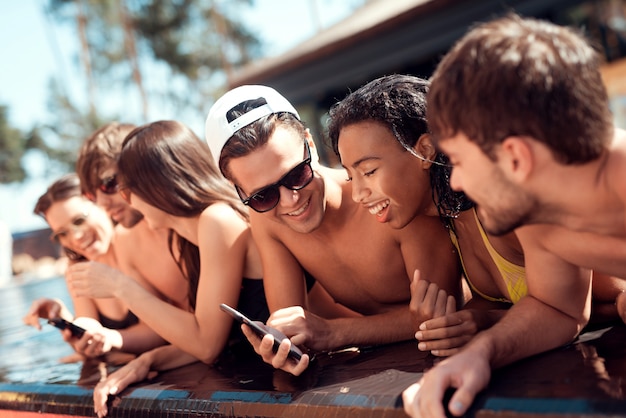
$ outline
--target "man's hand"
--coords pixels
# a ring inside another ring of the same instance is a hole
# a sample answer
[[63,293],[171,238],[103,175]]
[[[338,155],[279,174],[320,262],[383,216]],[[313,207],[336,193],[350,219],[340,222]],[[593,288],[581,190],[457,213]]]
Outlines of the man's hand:
[[244,334],[253,347],[256,353],[262,357],[263,361],[273,366],[274,368],[283,370],[297,376],[301,374],[308,367],[309,361],[309,355],[303,354],[299,362],[296,361],[288,356],[292,341],[284,338],[275,354],[273,350],[274,338],[271,334],[266,335],[261,339],[251,328],[246,325],[242,325],[241,327]]
[[448,405],[449,412],[455,416],[461,416],[466,412],[472,403],[477,393],[486,387],[492,374],[488,360],[474,351],[465,350],[443,361],[425,373],[420,381],[406,389],[403,393],[404,410],[410,417],[429,418],[445,418],[443,400],[446,389],[457,388]]
[[332,328],[328,321],[306,310],[299,306],[294,306],[277,310],[268,318],[267,325],[280,331],[287,336],[295,345],[301,345],[313,350],[320,351],[335,348],[332,341]]
[[267,363],[278,369],[286,371],[294,375],[300,375],[309,365],[309,356],[305,353],[299,362],[288,357],[289,349],[291,344],[302,345],[313,349],[324,350],[328,344],[328,340],[324,337],[329,335],[329,327],[325,320],[297,306],[277,310],[268,318],[267,325],[278,330],[289,337],[281,342],[278,350],[275,354],[273,350],[274,336],[266,335],[262,339],[247,326],[242,324],[242,331],[252,345],[254,349],[263,359]]

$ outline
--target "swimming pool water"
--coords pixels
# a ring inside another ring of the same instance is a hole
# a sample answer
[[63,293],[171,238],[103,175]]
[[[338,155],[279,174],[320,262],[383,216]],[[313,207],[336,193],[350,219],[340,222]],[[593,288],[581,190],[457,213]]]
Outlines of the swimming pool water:
[[42,320],[42,330],[38,331],[34,328],[23,324],[22,318],[34,300],[40,297],[60,298],[71,308],[71,301],[62,276],[49,279],[34,281],[23,284],[14,284],[0,288],[0,357],[0,382],[25,383],[75,383],[79,379],[82,363],[60,364],[59,359],[72,353],[72,348],[64,342],[59,331]]

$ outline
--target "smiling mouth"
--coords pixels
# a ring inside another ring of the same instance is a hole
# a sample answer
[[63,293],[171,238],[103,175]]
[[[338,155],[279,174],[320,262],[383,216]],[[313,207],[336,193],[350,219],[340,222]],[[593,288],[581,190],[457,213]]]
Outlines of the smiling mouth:
[[286,215],[291,216],[298,216],[302,214],[308,208],[310,204],[310,198],[309,198],[304,205],[303,205],[298,209],[292,212],[287,213]]
[[388,200],[383,201],[385,202],[381,202],[373,206],[367,208],[370,214],[379,216],[383,210],[387,208],[391,202]]

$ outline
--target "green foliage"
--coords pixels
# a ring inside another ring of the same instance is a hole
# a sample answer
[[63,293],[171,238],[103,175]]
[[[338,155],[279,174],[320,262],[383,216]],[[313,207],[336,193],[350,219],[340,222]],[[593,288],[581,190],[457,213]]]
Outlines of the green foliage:
[[0,150],[3,150],[0,154],[0,183],[8,183],[17,181],[21,181],[26,177],[26,173],[21,164],[21,160],[26,150],[27,140],[24,134],[17,129],[10,126],[8,120],[8,109],[5,105],[0,105]]
[[221,2],[219,7],[213,2],[190,0],[182,0],[175,2],[168,0],[143,1],[133,19],[134,26],[140,37],[146,44],[156,59],[165,62],[174,70],[192,80],[198,80],[201,68],[213,71],[222,70],[227,66],[238,67],[260,55],[260,42],[241,22],[229,16],[235,14],[237,9],[246,5],[251,5],[251,1],[244,0]]
[[[101,92],[109,96],[117,94],[116,101],[124,101],[129,94],[138,94],[142,101],[144,119],[149,119],[149,109],[163,105],[172,110],[170,118],[176,119],[178,115],[196,115],[193,119],[202,120],[207,104],[213,101],[226,80],[228,72],[260,56],[261,43],[238,18],[240,8],[252,6],[253,0],[49,0],[47,10],[59,23],[76,27],[76,45],[79,51],[77,62],[85,74],[89,106],[81,106],[72,102],[61,86],[51,83],[49,106],[53,118],[42,129],[46,142],[51,146],[45,150],[51,162],[61,164],[72,170],[77,151],[83,139],[103,124],[112,120],[143,124],[149,120],[130,120],[125,115],[102,115]],[[165,80],[161,83],[154,83],[154,73]]]

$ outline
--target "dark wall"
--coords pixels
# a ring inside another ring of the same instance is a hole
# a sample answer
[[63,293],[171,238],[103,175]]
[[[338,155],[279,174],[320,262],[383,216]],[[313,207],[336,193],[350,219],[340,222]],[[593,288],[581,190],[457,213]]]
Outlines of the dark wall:
[[31,256],[36,260],[43,257],[48,256],[55,258],[58,258],[61,250],[59,244],[52,242],[49,238],[52,231],[48,228],[43,229],[13,234],[13,256],[20,254],[27,254]]

